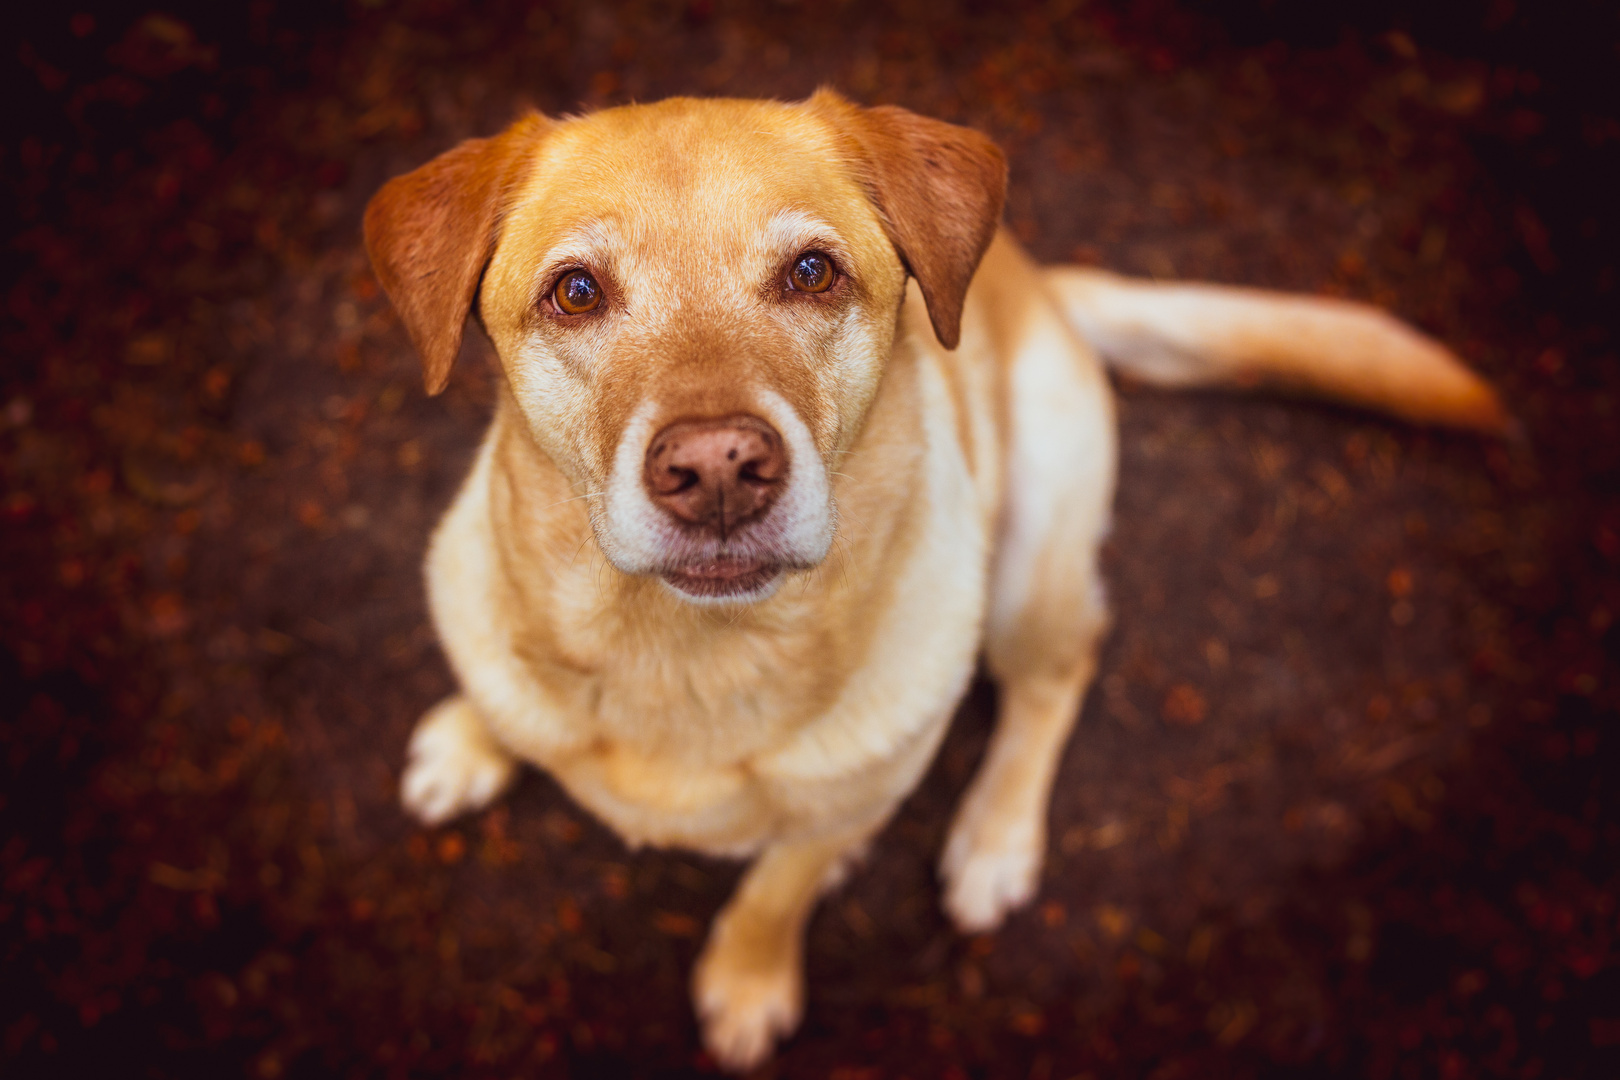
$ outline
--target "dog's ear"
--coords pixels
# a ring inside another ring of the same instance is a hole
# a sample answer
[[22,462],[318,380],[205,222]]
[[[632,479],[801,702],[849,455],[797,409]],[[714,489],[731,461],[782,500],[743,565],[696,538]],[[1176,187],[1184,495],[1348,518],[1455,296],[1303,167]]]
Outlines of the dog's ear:
[[1007,167],[1004,155],[990,139],[974,130],[928,118],[894,106],[859,108],[832,91],[818,91],[809,106],[830,117],[856,143],[866,184],[884,219],[885,230],[922,291],[936,336],[948,350],[958,345],[962,309],[968,285],[999,224],[1006,190]]
[[364,239],[372,266],[422,357],[427,392],[434,395],[444,388],[462,339],[465,320],[474,301],[486,265],[493,254],[506,201],[514,185],[520,181],[549,122],[538,114],[530,114],[496,137],[466,141],[415,170],[388,182],[370,201],[364,217]]

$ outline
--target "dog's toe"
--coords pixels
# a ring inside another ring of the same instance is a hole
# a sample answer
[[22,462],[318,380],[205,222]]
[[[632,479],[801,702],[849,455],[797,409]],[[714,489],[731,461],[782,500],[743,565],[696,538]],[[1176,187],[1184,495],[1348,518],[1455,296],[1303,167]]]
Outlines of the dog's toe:
[[515,760],[491,740],[482,722],[467,699],[456,694],[425,714],[411,738],[408,763],[401,782],[401,798],[405,808],[426,824],[439,824],[463,812],[481,808],[499,795],[515,775]]
[[943,906],[957,927],[965,933],[985,933],[997,928],[1008,913],[1028,903],[1036,892],[1045,844],[1037,829],[984,830],[960,825],[953,830],[940,865],[944,887]]
[[701,956],[693,976],[694,1003],[700,1018],[705,1047],[723,1068],[736,1072],[751,1070],[769,1057],[778,1039],[790,1034],[798,1025],[803,1009],[802,975],[793,963],[766,966],[747,963],[748,958],[727,955],[724,950],[710,951]]

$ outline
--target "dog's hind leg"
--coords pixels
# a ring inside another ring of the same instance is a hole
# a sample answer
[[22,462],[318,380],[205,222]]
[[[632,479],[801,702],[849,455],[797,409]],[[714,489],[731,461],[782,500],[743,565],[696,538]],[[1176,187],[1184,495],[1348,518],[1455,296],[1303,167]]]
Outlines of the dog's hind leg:
[[504,791],[516,774],[516,760],[495,741],[475,707],[464,695],[455,694],[443,700],[422,716],[410,740],[407,766],[401,782],[401,797],[405,808],[426,824],[438,824],[464,812],[480,809]]
[[716,918],[693,973],[692,987],[695,1008],[700,1018],[706,1047],[723,1067],[739,1072],[750,1069],[768,1057],[776,1041],[795,1030],[804,1011],[803,940],[805,925],[819,895],[840,880],[844,862],[860,851],[872,831],[868,830],[807,841],[774,844],[764,850],[745,875],[736,892]]
[[955,816],[941,862],[945,908],[959,928],[972,933],[990,930],[1035,894],[1045,850],[1049,796],[1062,753],[1095,670],[1097,647],[1109,623],[1097,566],[1097,549],[1107,529],[1113,495],[1116,451],[1111,392],[1093,353],[1048,309],[1028,321],[1008,373],[1011,411],[1004,509],[992,582],[984,649],[990,672],[1000,685],[1000,713],[987,755]]

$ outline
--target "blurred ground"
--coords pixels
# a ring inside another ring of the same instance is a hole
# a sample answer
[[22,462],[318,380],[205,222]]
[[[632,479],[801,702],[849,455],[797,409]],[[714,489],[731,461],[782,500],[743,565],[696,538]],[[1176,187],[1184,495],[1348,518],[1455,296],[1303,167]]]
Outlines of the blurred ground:
[[823,904],[810,932],[808,1019],[766,1074],[783,1077],[1614,1076],[1620,1069],[1620,828],[1613,615],[1620,609],[1613,192],[1620,188],[1615,15],[1603,5],[1373,4],[1347,16],[1303,4],[774,4],[490,5],[378,0],[307,9],[260,3],[14,15],[3,76],[11,106],[0,161],[9,190],[0,408],[0,769],[0,1071],[7,1076],[682,1076],[706,1071],[685,995],[686,972],[736,868],[675,853],[630,853],[536,774],[491,812],[434,832],[414,828],[396,808],[395,786],[410,725],[451,683],[425,617],[418,561],[489,414],[492,373],[474,341],[445,397],[425,400],[409,344],[368,272],[357,236],[363,203],[384,179],[510,118],[520,100],[557,112],[678,93],[801,96],[820,83],[983,128],[1010,152],[1010,223],[1041,259],[1375,299],[1450,342],[1503,388],[1530,434],[1519,451],[1308,404],[1123,391],[1124,477],[1108,570],[1118,623],[1058,784],[1051,861],[1037,906],[987,940],[955,937],[939,914],[931,867],[952,805],[982,749],[993,694],[975,689],[932,772],[848,887]]

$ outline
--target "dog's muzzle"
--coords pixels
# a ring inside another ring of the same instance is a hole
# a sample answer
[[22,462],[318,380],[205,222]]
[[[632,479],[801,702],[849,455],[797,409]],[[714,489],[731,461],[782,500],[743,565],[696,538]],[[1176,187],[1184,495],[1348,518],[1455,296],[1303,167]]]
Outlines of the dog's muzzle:
[[786,486],[791,464],[781,434],[758,416],[743,414],[724,417],[681,420],[666,426],[649,443],[642,477],[649,499],[681,535],[681,547],[703,554],[662,572],[662,578],[679,591],[695,598],[716,599],[751,596],[769,585],[783,569],[780,560],[771,557],[758,529]]

